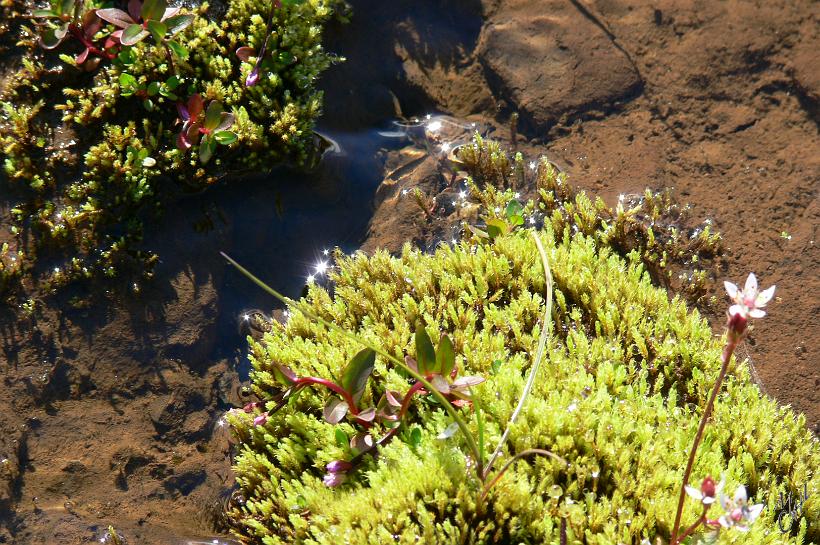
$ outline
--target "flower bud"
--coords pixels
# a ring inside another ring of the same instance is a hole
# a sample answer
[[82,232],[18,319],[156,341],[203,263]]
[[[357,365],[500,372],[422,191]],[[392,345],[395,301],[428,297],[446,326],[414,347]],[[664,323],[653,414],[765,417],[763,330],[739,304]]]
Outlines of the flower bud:
[[711,476],[706,476],[702,482],[701,487],[701,491],[705,497],[714,497],[716,494],[716,484]]
[[748,324],[747,318],[741,313],[729,313],[727,320],[727,327],[730,333],[738,336],[744,333]]
[[266,412],[259,415],[255,418],[253,422],[255,426],[262,426],[266,424],[268,416]]

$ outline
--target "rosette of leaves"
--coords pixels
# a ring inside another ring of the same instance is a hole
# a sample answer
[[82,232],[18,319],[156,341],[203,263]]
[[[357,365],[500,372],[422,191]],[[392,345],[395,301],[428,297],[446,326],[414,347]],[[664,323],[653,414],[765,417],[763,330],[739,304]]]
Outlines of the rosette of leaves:
[[[104,23],[97,14],[97,10],[93,6],[86,6],[85,1],[67,0],[52,0],[50,8],[34,10],[32,14],[34,18],[43,21],[40,36],[40,42],[43,48],[48,49],[57,48],[68,37],[72,36],[82,43],[84,50],[73,58],[77,66],[83,66],[87,70],[92,70],[98,66],[101,58],[113,58],[112,54],[106,52],[95,44],[95,36],[102,30]],[[93,54],[95,58],[89,58]]]
[[151,34],[157,44],[167,44],[171,49],[184,55],[185,48],[171,39],[193,22],[194,16],[190,14],[179,15],[180,7],[168,7],[167,0],[129,0],[127,12],[116,8],[109,8],[97,10],[97,16],[121,29],[115,32],[123,46],[132,46],[138,43]]
[[234,123],[234,114],[224,111],[221,103],[215,100],[211,101],[206,110],[201,95],[195,94],[183,105],[178,106],[180,118],[183,122],[182,128],[177,139],[178,149],[185,151],[199,143],[198,155],[201,163],[206,164],[212,157],[218,145],[229,145],[237,140],[237,135],[228,130]]
[[176,89],[180,86],[182,80],[176,75],[170,77],[163,82],[155,81],[148,83],[138,81],[135,77],[130,74],[123,72],[119,78],[119,82],[121,95],[125,97],[134,96],[142,99],[144,108],[151,113],[155,108],[155,97],[162,97],[171,101],[177,101],[179,97],[175,93]]

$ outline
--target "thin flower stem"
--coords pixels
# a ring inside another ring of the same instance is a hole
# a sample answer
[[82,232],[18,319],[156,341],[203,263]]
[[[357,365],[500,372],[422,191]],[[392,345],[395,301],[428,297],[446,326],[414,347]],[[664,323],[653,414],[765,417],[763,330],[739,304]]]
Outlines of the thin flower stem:
[[437,400],[458,426],[464,437],[470,451],[477,463],[477,473],[483,481],[483,468],[480,462],[481,454],[467,424],[447,398],[440,392],[423,376],[408,366],[401,360],[384,350],[374,345],[357,335],[320,317],[311,311],[306,309],[296,301],[285,296],[267,285],[222,251],[221,255],[247,277],[268,293],[281,301],[328,328],[370,349],[394,363],[423,385]]
[[495,461],[501,453],[510,433],[512,427],[523,409],[525,402],[531,391],[536,376],[543,358],[544,351],[551,332],[551,321],[552,301],[553,281],[547,256],[536,230],[532,232],[541,259],[546,281],[546,304],[543,321],[543,325],[535,358],[527,381],[516,408],[512,414],[498,445],[486,465],[483,475],[484,480],[490,472]]
[[359,411],[351,395],[341,387],[330,380],[314,377],[302,377],[297,379],[295,385],[299,386],[311,384],[323,386],[342,396],[348,405],[349,409],[354,416],[358,415]]
[[482,502],[492,488],[503,476],[512,464],[521,458],[532,455],[541,455],[550,457],[567,465],[567,462],[561,457],[549,451],[542,449],[528,449],[517,454],[510,459],[506,463],[502,468],[490,482],[486,483],[478,500]]
[[692,533],[698,527],[706,521],[706,516],[708,509],[709,505],[704,505],[704,510],[700,518],[688,528],[686,530],[678,539],[676,543],[678,543],[682,541]]
[[713,409],[714,403],[723,381],[727,372],[731,357],[740,339],[741,335],[736,333],[730,328],[727,334],[727,342],[722,354],[722,366],[718,377],[715,383],[704,411],[690,452],[687,465],[681,486],[675,521],[670,541],[671,545],[676,545],[682,538],[678,539],[678,532],[680,525],[684,501],[686,494],[685,489],[692,471],[697,450],[702,439],[705,427]]

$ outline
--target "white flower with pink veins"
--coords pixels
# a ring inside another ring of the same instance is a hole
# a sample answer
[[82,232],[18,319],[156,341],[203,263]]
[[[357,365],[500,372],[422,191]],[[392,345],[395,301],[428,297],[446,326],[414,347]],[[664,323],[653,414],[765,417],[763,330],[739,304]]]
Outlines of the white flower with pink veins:
[[758,284],[755,276],[752,272],[747,278],[744,289],[742,291],[734,284],[725,280],[724,285],[729,296],[735,303],[729,308],[729,315],[739,315],[746,319],[750,318],[760,318],[764,317],[766,313],[761,309],[772,299],[775,289],[774,285],[767,289],[761,292],[758,291]]
[[741,485],[736,490],[734,497],[730,499],[726,496],[721,494],[721,505],[725,512],[718,520],[720,525],[725,528],[734,527],[742,531],[748,531],[749,525],[757,519],[763,510],[764,504],[749,505],[745,486]]

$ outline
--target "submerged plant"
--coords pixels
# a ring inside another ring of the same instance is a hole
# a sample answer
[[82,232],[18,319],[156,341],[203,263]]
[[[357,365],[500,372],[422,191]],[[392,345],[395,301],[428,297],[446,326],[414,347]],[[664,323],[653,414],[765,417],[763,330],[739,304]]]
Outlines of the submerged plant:
[[[207,4],[187,9],[163,0],[104,2],[100,0],[54,0],[44,9],[26,13],[13,9],[8,32],[19,34],[19,50],[9,66],[20,66],[5,77],[0,92],[0,158],[9,184],[18,185],[20,201],[12,206],[17,247],[30,259],[69,259],[52,275],[53,268],[26,267],[22,270],[38,274],[37,285],[57,287],[75,280],[114,276],[120,271],[130,271],[134,282],[151,276],[156,257],[142,240],[144,220],[156,217],[166,202],[181,190],[202,190],[231,172],[265,170],[284,160],[296,165],[310,161],[314,154],[313,124],[322,109],[322,94],[316,87],[316,79],[336,58],[322,49],[322,29],[342,0],[313,0],[309,2],[284,2],[274,9],[268,0],[228,0],[218,20],[210,18]],[[253,88],[243,84],[252,67],[234,54],[242,45],[258,50],[264,42],[268,51],[257,59],[265,74]],[[38,26],[47,50],[30,38],[36,33],[28,28],[32,21]],[[71,70],[53,70],[57,58],[69,63]],[[73,67],[77,67],[94,73],[79,77]]]

